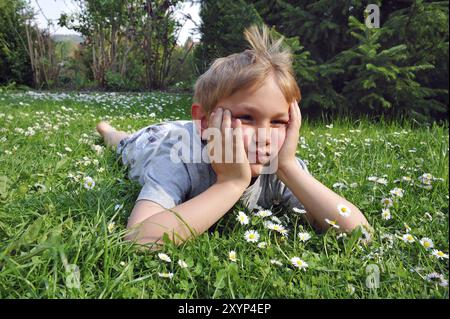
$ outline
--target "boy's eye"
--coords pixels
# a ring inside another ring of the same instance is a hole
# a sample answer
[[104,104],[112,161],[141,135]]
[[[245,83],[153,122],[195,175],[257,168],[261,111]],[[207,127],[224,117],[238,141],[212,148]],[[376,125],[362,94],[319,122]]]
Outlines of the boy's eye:
[[240,115],[235,117],[238,119],[245,120],[252,120],[252,117],[248,115]]
[[281,120],[275,120],[277,121],[272,121],[272,124],[282,126],[280,125],[285,125],[289,124],[285,121]]

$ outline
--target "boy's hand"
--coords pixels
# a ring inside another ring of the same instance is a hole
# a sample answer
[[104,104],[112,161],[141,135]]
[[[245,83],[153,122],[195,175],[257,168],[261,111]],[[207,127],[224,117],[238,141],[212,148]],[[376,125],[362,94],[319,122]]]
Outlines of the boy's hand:
[[[239,185],[247,187],[251,180],[251,171],[249,162],[244,147],[241,122],[238,118],[232,123],[230,111],[219,108],[210,115],[208,128],[204,132],[208,141],[207,148],[210,159],[211,165],[217,176],[217,182],[221,182],[230,181],[238,183]],[[232,150],[232,154],[227,156],[226,151]],[[235,141],[233,141],[233,134],[235,137]]]
[[299,137],[299,132],[301,125],[301,113],[297,101],[293,101],[295,102],[291,103],[289,112],[290,116],[289,122],[286,131],[286,137],[284,142],[278,154],[278,171],[289,165],[296,162],[296,153]]

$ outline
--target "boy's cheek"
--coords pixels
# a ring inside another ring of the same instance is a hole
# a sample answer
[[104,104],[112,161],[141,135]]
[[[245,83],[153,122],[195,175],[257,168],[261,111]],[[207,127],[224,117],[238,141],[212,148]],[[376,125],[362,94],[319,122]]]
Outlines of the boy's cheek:
[[286,133],[285,129],[279,129],[279,130],[273,133],[272,136],[272,145],[273,149],[276,149],[277,153],[281,148],[282,147],[286,137]]

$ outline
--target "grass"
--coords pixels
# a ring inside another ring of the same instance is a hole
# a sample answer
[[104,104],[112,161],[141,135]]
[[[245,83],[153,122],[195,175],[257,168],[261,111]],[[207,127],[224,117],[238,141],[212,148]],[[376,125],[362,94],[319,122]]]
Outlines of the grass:
[[[264,228],[262,221],[237,204],[212,230],[177,248],[168,241],[163,251],[171,257],[171,263],[159,259],[156,252],[143,251],[122,240],[127,220],[141,186],[127,179],[126,172],[111,149],[94,149],[92,145],[102,145],[100,137],[94,131],[95,124],[101,119],[109,120],[115,127],[131,132],[150,124],[166,120],[189,119],[190,96],[157,93],[128,95],[96,94],[0,93],[0,298],[449,298],[448,287],[439,280],[427,280],[427,275],[436,272],[448,281],[448,259],[437,259],[418,242],[424,237],[432,238],[435,248],[448,254],[448,160],[449,144],[448,127],[433,125],[419,127],[406,123],[374,123],[364,119],[354,121],[339,119],[331,123],[310,122],[303,117],[298,156],[308,162],[310,171],[318,180],[359,207],[376,231],[370,245],[362,242],[357,233],[343,238],[333,231],[318,235],[293,212],[274,208],[274,213],[290,231],[287,239]],[[396,187],[404,189],[404,196],[395,198],[390,221],[381,218],[382,198],[391,197],[390,191]],[[244,240],[244,232],[248,229],[257,229],[268,247],[260,248]],[[368,288],[366,283],[374,266],[379,269],[379,288]],[[310,265],[305,270],[295,269],[288,260],[296,255]],[[418,177],[429,172],[434,178],[431,189],[422,188]],[[250,225],[240,225],[236,219],[238,210],[244,210],[251,219]],[[90,191],[82,183],[86,175],[93,178],[95,185]],[[298,232],[309,232],[312,238],[304,243],[298,240]],[[406,243],[400,238],[408,231],[415,237],[414,243]],[[387,185],[368,180],[369,176],[386,177]],[[237,254],[237,262],[230,261],[227,254],[233,249]],[[157,273],[172,272],[173,278],[161,278]],[[185,261],[188,267],[182,269],[178,264],[179,259]],[[403,181],[404,175],[412,178],[411,182]],[[282,265],[272,264],[270,260],[278,260]]]

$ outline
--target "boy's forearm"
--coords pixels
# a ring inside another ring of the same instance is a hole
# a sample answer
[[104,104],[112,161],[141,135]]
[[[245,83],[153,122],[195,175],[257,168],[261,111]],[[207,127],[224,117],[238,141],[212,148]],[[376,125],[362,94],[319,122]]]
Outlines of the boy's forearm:
[[[327,229],[330,225],[324,220],[327,219],[336,221],[342,231],[350,231],[360,225],[369,226],[367,220],[358,208],[344,198],[338,195],[322,184],[312,176],[302,169],[299,163],[296,161],[279,169],[277,174],[279,178],[291,191],[304,206],[307,212],[307,216],[309,220],[313,220],[314,224],[322,230]],[[351,209],[351,216],[345,217],[340,215],[337,206],[342,203]]]
[[[240,198],[246,187],[244,184],[230,181],[228,182],[218,182],[214,184],[204,192],[189,200],[169,210],[162,211],[144,220],[139,226],[137,235],[134,240],[142,244],[160,242],[164,233],[168,233],[169,237],[174,240],[176,244],[183,242],[194,235],[198,235],[204,232],[221,218]],[[194,234],[190,233],[192,229]],[[178,214],[178,218],[174,212]]]

